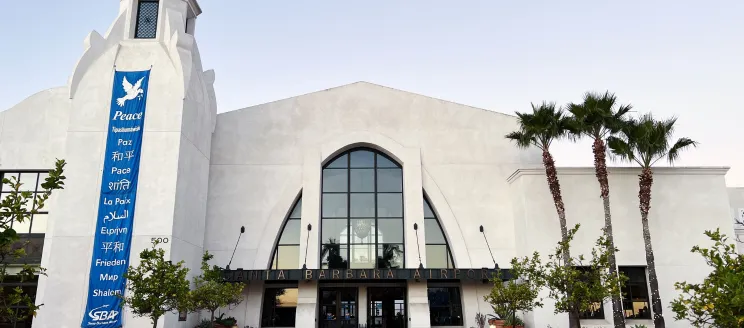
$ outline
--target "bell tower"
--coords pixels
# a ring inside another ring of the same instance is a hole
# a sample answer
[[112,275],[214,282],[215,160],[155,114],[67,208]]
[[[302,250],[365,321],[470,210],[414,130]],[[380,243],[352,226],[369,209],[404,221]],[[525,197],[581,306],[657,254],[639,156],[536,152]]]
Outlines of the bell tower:
[[[126,267],[139,264],[139,253],[156,238],[172,262],[184,261],[190,270],[190,278],[199,273],[204,237],[211,140],[216,122],[216,100],[213,85],[215,77],[213,70],[204,70],[194,35],[197,18],[202,12],[197,0],[120,0],[119,13],[104,35],[93,30],[84,40],[84,50],[66,83],[70,111],[64,144],[67,184],[54,198],[55,210],[50,212],[41,265],[47,269],[48,276],[40,278],[36,299],[37,304],[44,304],[33,321],[33,327],[79,327],[88,325],[92,318],[120,318],[124,327],[152,326],[147,318],[136,318],[126,309],[106,309],[106,315],[88,309],[89,300],[94,297],[91,286],[100,286],[105,283],[113,291],[118,285],[90,273],[99,261],[92,260],[101,249],[100,235],[112,230],[101,230],[102,184],[109,171],[104,172],[106,161],[111,159],[109,135],[117,128],[112,124],[112,108],[116,109],[116,97],[121,97],[122,82],[114,79],[123,72],[149,72],[142,122],[136,197],[130,229],[117,231],[127,236],[122,240],[130,244]],[[173,313],[160,318],[159,327],[194,327],[198,318],[189,314],[184,322]],[[109,327],[103,323],[94,328]]]

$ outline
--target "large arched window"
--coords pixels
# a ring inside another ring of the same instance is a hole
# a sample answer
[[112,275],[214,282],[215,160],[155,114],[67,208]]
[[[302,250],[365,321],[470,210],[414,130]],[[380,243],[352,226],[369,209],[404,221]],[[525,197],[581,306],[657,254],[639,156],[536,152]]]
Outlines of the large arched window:
[[454,268],[454,263],[449,245],[440,223],[427,198],[424,196],[424,212],[426,259],[428,268]]
[[289,216],[285,222],[273,253],[271,267],[271,269],[299,269],[301,218],[302,198],[300,197],[295,203]]
[[375,150],[364,148],[358,148],[342,153],[329,162],[323,169],[322,185],[321,236],[321,249],[320,254],[321,268],[345,269],[350,268],[400,268],[404,267],[403,183],[401,166],[385,155]]

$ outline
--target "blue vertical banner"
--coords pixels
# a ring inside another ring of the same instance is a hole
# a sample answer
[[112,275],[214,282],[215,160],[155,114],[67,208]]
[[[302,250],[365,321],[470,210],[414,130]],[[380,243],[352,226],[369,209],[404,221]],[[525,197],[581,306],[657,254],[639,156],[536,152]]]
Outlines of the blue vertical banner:
[[122,327],[121,300],[117,295],[124,295],[126,284],[123,276],[129,264],[137,186],[150,70],[131,72],[115,71],[114,77],[101,186],[88,290],[87,303],[81,327],[116,328]]

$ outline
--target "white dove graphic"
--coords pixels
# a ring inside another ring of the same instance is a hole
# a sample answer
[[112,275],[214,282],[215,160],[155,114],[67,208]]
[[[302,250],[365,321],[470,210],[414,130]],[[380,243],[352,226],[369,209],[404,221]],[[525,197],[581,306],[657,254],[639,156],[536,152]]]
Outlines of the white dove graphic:
[[144,77],[139,79],[134,86],[124,77],[122,84],[123,88],[126,93],[125,97],[117,98],[117,104],[121,107],[123,107],[126,101],[131,100],[143,93],[141,86],[142,80],[143,82]]

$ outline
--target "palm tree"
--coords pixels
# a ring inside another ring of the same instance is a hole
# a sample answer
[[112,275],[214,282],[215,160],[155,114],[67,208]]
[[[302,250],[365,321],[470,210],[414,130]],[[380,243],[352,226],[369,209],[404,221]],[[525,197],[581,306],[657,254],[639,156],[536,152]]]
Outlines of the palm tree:
[[[519,130],[509,133],[505,137],[516,142],[518,147],[523,148],[536,147],[542,151],[542,158],[549,189],[552,195],[559,220],[561,231],[561,239],[563,243],[568,243],[568,232],[565,213],[565,209],[554,159],[550,151],[551,144],[555,141],[570,136],[571,129],[570,118],[566,116],[562,110],[556,108],[555,103],[544,102],[537,106],[531,103],[532,113],[515,113],[518,118]],[[578,318],[579,313],[569,313],[569,320],[572,328],[579,328]],[[570,252],[566,251],[563,255],[564,266],[571,266]]]
[[328,242],[322,246],[321,253],[321,260],[327,255],[327,264],[329,269],[344,269],[348,268],[348,263],[341,254],[341,245],[333,238],[329,238]]
[[399,245],[389,244],[382,244],[382,250],[381,254],[378,258],[377,267],[380,268],[399,268],[398,261],[403,254],[403,252]]
[[619,137],[608,137],[608,145],[614,155],[625,161],[638,164],[642,170],[639,179],[639,207],[641,216],[646,258],[649,275],[649,282],[651,290],[653,318],[655,327],[660,328],[666,327],[662,312],[662,306],[658,289],[658,281],[655,267],[655,263],[648,221],[648,214],[650,209],[651,191],[653,180],[653,173],[650,167],[666,156],[669,164],[673,164],[683,150],[691,146],[695,147],[698,143],[688,138],[680,138],[670,147],[676,118],[659,121],[655,120],[651,114],[647,114],[637,119],[630,119],[623,128]]
[[[589,92],[584,95],[583,103],[579,104],[571,103],[567,105],[568,109],[573,115],[573,129],[577,136],[587,136],[593,140],[593,148],[595,173],[600,186],[600,194],[603,201],[605,224],[604,230],[611,250],[615,249],[611,218],[608,176],[606,164],[606,148],[605,139],[618,132],[623,125],[623,116],[632,109],[631,105],[618,105],[614,94],[607,92],[603,94]],[[625,320],[620,295],[614,295],[612,299],[614,328],[625,328]],[[615,251],[611,251],[609,261],[611,274],[617,274]]]

